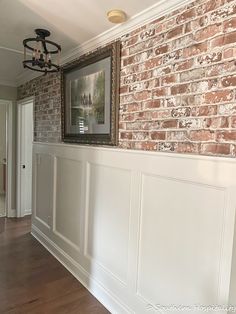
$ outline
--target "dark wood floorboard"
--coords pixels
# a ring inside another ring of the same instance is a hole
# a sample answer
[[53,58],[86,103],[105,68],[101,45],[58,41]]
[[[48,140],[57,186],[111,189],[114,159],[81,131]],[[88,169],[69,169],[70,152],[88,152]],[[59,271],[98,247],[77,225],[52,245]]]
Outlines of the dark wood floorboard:
[[107,314],[109,313],[67,270],[37,241],[30,235],[30,227],[31,223],[30,218],[16,219],[0,218],[0,313],[15,314],[89,314]]

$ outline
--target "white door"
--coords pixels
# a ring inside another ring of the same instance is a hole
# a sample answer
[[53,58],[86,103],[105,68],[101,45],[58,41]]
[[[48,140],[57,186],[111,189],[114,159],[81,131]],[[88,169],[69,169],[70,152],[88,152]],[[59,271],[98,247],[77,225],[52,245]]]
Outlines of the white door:
[[7,184],[7,157],[6,140],[6,136],[7,136],[6,132],[7,106],[4,104],[0,104],[0,217],[2,217],[6,215],[6,202],[7,190],[6,192]]
[[33,102],[28,102],[20,105],[18,113],[19,113],[19,120],[20,136],[18,137],[19,141],[18,145],[19,153],[18,168],[19,174],[19,178],[18,182],[19,186],[19,206],[20,214],[18,211],[18,216],[23,216],[31,214],[32,210],[32,153],[33,131]]

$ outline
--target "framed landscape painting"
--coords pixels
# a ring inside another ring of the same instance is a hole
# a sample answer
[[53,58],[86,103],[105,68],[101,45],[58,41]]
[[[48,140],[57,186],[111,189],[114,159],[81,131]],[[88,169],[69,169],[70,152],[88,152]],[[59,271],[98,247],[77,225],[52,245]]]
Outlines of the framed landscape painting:
[[112,145],[117,145],[118,131],[118,117],[119,95],[120,52],[120,42],[115,42],[90,54],[84,56],[79,59],[64,66],[62,70],[62,138],[64,142],[68,142],[89,144]]

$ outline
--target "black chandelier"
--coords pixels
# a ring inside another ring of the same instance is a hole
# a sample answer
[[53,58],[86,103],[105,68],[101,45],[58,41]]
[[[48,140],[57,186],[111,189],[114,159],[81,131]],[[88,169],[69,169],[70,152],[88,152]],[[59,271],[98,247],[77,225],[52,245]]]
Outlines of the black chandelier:
[[[49,72],[57,72],[61,69],[59,65],[60,61],[61,46],[54,42],[49,40],[45,39],[46,37],[50,36],[50,31],[43,29],[35,29],[36,38],[28,38],[23,40],[24,50],[24,59],[23,64],[24,68],[27,68],[35,71],[42,72],[46,74]],[[52,61],[52,56],[52,55],[56,55],[56,61]],[[31,59],[28,59],[28,55],[31,55]]]

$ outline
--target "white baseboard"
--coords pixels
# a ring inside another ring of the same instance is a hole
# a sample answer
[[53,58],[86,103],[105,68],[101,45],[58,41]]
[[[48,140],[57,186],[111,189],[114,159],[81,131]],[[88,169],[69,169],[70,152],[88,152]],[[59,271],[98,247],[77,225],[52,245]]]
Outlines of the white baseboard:
[[32,214],[32,210],[28,210],[30,211],[25,211],[24,214],[24,216],[27,216]]
[[32,225],[32,229],[31,233],[33,237],[37,239],[59,262],[77,279],[80,283],[112,313],[127,314],[134,313],[130,310],[124,305],[110,292],[105,289],[102,285],[92,278],[90,274],[66,253],[53,242],[34,225]]

